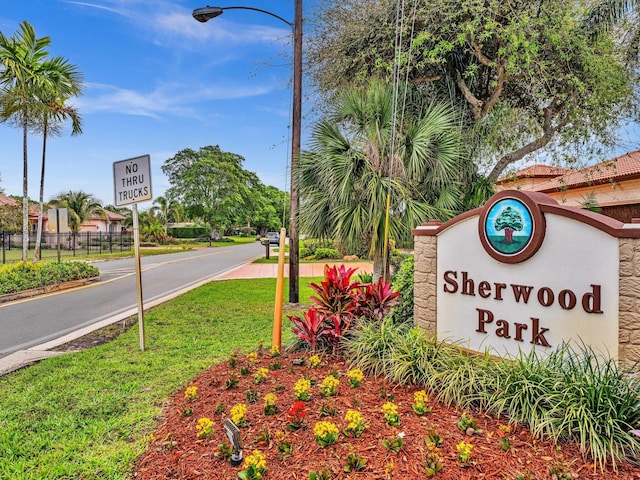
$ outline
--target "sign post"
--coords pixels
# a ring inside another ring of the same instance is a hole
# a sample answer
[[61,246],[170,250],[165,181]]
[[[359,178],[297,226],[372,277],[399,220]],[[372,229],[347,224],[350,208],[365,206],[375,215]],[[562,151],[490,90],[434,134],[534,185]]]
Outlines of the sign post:
[[132,205],[134,237],[134,250],[136,270],[136,277],[139,331],[140,349],[145,351],[144,316],[142,286],[140,253],[137,202],[152,200],[152,194],[150,168],[150,155],[145,155],[120,161],[113,163],[114,181],[114,192],[115,206]]
[[[49,220],[48,225],[48,229],[49,233],[56,233],[57,255],[58,264],[61,260],[60,233],[69,233],[68,216],[68,212],[67,208],[48,209],[48,216]],[[55,217],[55,222],[52,221]]]

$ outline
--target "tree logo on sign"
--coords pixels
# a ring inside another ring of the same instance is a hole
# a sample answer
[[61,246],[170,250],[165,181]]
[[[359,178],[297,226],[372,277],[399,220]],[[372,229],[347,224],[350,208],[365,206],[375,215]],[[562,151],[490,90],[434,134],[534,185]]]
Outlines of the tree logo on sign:
[[537,204],[526,196],[516,191],[505,191],[492,197],[483,208],[479,221],[479,228],[480,238],[485,249],[493,258],[505,263],[517,263],[528,259],[535,253],[541,244],[545,226],[543,216],[539,209]]

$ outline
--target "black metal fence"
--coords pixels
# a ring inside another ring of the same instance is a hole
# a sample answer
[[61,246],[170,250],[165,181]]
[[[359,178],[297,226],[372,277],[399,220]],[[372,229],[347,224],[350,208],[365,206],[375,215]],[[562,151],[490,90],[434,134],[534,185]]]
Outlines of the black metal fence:
[[[55,234],[43,233],[39,258],[44,259],[57,258],[60,251],[60,258],[95,256],[105,254],[129,251],[133,249],[133,233],[84,232],[76,233]],[[16,262],[22,260],[23,235],[19,233],[0,232],[1,256],[1,264]],[[35,250],[36,233],[29,233],[29,259],[33,258]]]

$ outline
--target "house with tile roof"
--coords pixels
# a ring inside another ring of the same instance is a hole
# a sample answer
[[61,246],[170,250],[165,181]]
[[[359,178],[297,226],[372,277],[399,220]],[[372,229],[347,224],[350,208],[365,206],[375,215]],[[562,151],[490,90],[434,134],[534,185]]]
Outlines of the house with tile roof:
[[559,204],[580,208],[597,207],[600,213],[629,224],[633,218],[640,218],[640,149],[603,162],[577,170],[544,165],[533,165],[499,179],[495,186],[496,192],[507,189],[517,189],[544,193],[555,199]]
[[[0,194],[0,208],[15,208],[22,209],[22,202],[15,199],[2,194]],[[29,224],[31,230],[35,231],[38,219],[38,205],[31,203],[29,205]],[[43,219],[43,224],[46,229],[46,224]]]
[[20,207],[21,203],[14,199],[10,197],[0,194],[0,207],[6,206],[13,207]]
[[78,232],[91,232],[114,233],[119,233],[125,230],[125,221],[127,217],[117,213],[107,210],[103,210],[104,217],[96,214],[91,216],[83,222]]
[[[117,213],[103,209],[104,215],[95,214],[84,221],[78,232],[89,232],[118,233],[124,230],[126,217]],[[30,203],[29,214],[30,231],[35,232],[38,219],[38,205]],[[0,194],[0,208],[6,207],[15,208],[22,208],[22,203],[10,197]],[[48,216],[47,214],[49,206],[45,205],[42,219],[43,227],[43,231],[46,232],[48,228]]]

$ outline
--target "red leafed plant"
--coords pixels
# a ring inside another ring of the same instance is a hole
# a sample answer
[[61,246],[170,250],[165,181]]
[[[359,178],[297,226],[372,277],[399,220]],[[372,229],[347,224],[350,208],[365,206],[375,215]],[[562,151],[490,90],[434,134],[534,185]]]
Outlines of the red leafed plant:
[[305,314],[303,319],[296,316],[287,316],[293,324],[292,330],[296,335],[300,339],[308,342],[312,350],[316,350],[319,340],[328,335],[330,326],[326,321],[326,316],[313,308],[310,308]]
[[288,418],[288,428],[293,431],[297,430],[303,426],[304,418],[309,414],[306,410],[306,406],[305,402],[301,401],[295,401],[291,409],[287,412]]
[[337,349],[340,340],[358,318],[363,317],[368,320],[381,320],[398,302],[397,298],[400,294],[393,291],[390,282],[383,282],[381,278],[376,284],[364,284],[350,279],[357,270],[353,268],[347,268],[343,265],[330,267],[326,264],[324,268],[325,280],[319,284],[313,283],[309,284],[316,294],[310,297],[314,304],[305,315],[304,320],[294,316],[288,316],[294,325],[291,330],[302,340],[308,342],[311,349],[315,350],[319,346]]
[[358,270],[354,268],[347,268],[343,265],[330,267],[325,265],[324,270],[325,280],[319,285],[315,283],[310,283],[310,287],[314,290],[317,295],[309,297],[315,304],[316,309],[329,315],[355,315],[357,307],[353,294],[354,290],[360,287],[360,283],[356,281],[351,282],[351,276]]
[[399,303],[398,297],[400,293],[394,291],[389,281],[384,282],[382,278],[379,278],[377,283],[361,284],[355,295],[355,299],[358,306],[358,317],[362,316],[370,320],[381,320],[390,312],[391,308]]

